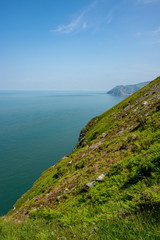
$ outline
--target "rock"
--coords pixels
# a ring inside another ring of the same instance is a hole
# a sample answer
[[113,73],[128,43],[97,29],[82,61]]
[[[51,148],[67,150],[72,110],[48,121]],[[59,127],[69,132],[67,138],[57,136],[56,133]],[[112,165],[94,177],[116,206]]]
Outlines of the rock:
[[34,207],[36,208],[31,209],[34,211],[35,211],[39,208]]
[[123,128],[116,134],[119,135],[120,135],[124,133],[124,129]]
[[15,208],[17,207],[13,207],[13,210],[17,209]]
[[71,165],[72,164],[72,160],[68,162],[68,165]]
[[141,105],[142,107],[146,105],[147,104],[149,103],[146,101],[144,101]]
[[89,147],[89,149],[94,149],[98,147],[103,143],[101,142],[97,142],[99,143],[94,144]]
[[102,136],[103,138],[106,137],[106,133],[102,133]]
[[94,185],[96,181],[92,181],[92,182],[86,184],[86,187],[89,188]]
[[86,133],[86,130],[84,129],[82,129],[79,136],[79,140],[85,137]]
[[64,195],[60,195],[55,199],[58,201],[60,201],[60,198]]
[[106,174],[102,174],[95,180],[97,181],[101,181],[105,178]]
[[64,194],[68,191],[70,190],[67,188],[64,190]]
[[63,160],[68,158],[69,157],[65,156],[62,158]]
[[127,115],[128,114],[124,114],[123,116],[122,114],[122,118],[126,117]]
[[124,109],[124,111],[128,111],[131,107],[131,105],[127,105]]
[[131,112],[136,112],[138,109],[138,107],[137,107]]

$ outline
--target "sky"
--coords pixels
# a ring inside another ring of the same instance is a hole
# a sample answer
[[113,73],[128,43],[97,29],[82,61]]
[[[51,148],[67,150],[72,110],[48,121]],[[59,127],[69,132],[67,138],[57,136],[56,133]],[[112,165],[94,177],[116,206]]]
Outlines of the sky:
[[133,84],[152,80],[160,75],[160,0],[0,0],[0,90],[98,90],[107,91],[111,88],[120,85]]

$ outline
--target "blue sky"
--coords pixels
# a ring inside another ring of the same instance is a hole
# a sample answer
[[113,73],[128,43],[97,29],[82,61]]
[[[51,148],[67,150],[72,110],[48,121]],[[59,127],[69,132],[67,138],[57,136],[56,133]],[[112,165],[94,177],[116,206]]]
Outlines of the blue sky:
[[63,90],[102,90],[106,91],[117,85],[137,83],[152,80],[160,75],[160,0],[13,0],[0,0],[0,89],[13,89],[26,90],[37,89],[44,90],[48,89]]

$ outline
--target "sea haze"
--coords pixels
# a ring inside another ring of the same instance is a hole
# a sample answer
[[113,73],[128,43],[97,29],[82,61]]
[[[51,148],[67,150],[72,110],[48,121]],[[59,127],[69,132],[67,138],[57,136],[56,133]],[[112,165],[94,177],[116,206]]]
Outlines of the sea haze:
[[41,174],[45,170],[56,163],[60,158],[72,151],[77,142],[80,131],[87,123],[92,118],[102,113],[122,100],[122,98],[108,95],[102,92],[76,91],[0,91],[0,216],[6,213],[11,209],[18,198],[30,188],[34,182]]

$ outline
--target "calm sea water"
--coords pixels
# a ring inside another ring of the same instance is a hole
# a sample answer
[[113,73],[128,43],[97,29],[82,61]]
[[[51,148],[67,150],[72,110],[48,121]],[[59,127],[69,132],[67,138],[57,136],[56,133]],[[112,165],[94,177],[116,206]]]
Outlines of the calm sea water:
[[6,213],[11,209],[18,198],[30,188],[34,182],[41,174],[45,170],[56,163],[60,158],[72,151],[77,142],[80,131],[87,123],[92,118],[100,114],[122,100],[121,98],[111,96],[101,92],[78,92],[50,91],[0,91],[0,216]]

